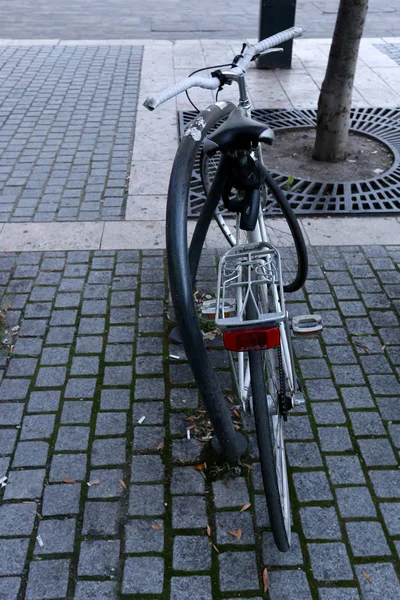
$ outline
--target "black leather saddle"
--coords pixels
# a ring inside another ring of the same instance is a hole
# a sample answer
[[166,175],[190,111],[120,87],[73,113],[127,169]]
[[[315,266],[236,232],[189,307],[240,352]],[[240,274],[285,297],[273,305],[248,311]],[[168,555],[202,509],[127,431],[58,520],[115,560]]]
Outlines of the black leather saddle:
[[207,155],[211,155],[217,151],[225,152],[228,150],[241,149],[245,149],[251,146],[256,146],[258,142],[262,142],[272,145],[274,138],[273,130],[264,123],[259,122],[246,116],[243,109],[239,108],[235,108],[230,114],[227,120],[214,132],[207,137],[204,142],[204,151]]

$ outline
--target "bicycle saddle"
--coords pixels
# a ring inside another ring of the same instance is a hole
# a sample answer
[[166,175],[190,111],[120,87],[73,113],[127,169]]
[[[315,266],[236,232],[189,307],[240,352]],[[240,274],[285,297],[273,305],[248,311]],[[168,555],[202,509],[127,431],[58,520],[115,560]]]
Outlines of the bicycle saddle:
[[214,132],[205,139],[204,144],[204,152],[210,156],[219,150],[223,152],[234,149],[246,149],[251,145],[256,145],[260,141],[272,145],[274,138],[274,134],[271,128],[260,122],[245,116],[243,109],[239,108],[235,108],[230,114],[227,120]]

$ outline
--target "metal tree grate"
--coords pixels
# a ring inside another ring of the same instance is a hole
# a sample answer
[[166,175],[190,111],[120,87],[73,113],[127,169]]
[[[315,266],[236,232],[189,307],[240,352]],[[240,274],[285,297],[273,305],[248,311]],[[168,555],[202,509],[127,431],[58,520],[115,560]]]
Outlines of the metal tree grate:
[[[291,181],[291,188],[286,193],[292,207],[297,215],[326,215],[335,214],[346,215],[350,214],[375,215],[396,214],[400,213],[400,108],[366,108],[352,108],[351,115],[351,130],[374,138],[388,146],[393,155],[393,164],[389,170],[373,178],[352,182],[330,181],[320,181],[308,178],[294,177]],[[308,109],[297,110],[275,109],[259,109],[252,112],[254,118],[269,125],[272,129],[297,128],[316,126],[316,110]],[[205,200],[205,196],[201,180],[199,153],[196,159],[192,175],[188,211],[188,217],[197,217]],[[193,111],[180,111],[179,116],[180,133],[181,137],[186,127],[197,114]],[[271,175],[284,190],[290,173],[285,174],[271,170]],[[275,204],[271,204],[270,215],[279,214]]]

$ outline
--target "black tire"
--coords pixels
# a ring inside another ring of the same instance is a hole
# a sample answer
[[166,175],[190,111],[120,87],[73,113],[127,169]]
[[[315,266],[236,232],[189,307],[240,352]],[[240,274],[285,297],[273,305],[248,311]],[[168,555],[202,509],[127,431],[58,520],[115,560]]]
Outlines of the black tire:
[[262,355],[262,351],[249,351],[249,360],[254,417],[255,421],[257,439],[264,489],[272,532],[276,546],[282,552],[289,551],[290,545],[285,526],[280,498],[272,440],[272,431],[266,397],[265,377],[264,373]]
[[[274,238],[278,241],[272,240],[279,248],[280,243],[283,243],[283,253],[282,268],[282,274],[284,282],[284,292],[293,292],[299,290],[304,284],[306,280],[308,272],[308,259],[306,246],[303,235],[296,217],[285,195],[272,177],[268,174],[266,181],[264,202],[269,204],[270,209],[272,204],[275,208],[274,213],[278,212],[282,214],[288,225],[290,233],[283,230],[279,229],[279,225],[273,226],[277,222],[272,218],[265,218],[264,221],[270,237]],[[202,152],[200,159],[200,170],[203,187],[207,194],[210,186],[210,179],[215,171],[219,159],[218,154],[210,159]],[[221,228],[222,232],[230,245],[233,246],[233,240],[227,236],[225,231]],[[294,252],[290,252],[289,248],[285,247],[289,239],[294,249]],[[210,165],[211,159],[214,162]]]

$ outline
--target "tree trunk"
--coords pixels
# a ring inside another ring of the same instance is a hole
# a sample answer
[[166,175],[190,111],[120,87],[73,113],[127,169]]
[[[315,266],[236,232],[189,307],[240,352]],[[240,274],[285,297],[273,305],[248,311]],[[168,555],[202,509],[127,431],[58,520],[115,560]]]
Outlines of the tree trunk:
[[368,7],[368,0],[340,0],[340,4],[330,51],[327,69],[318,102],[317,127],[313,158],[320,161],[337,162],[345,160],[350,120],[350,114],[352,98],[352,92],[360,42]]

